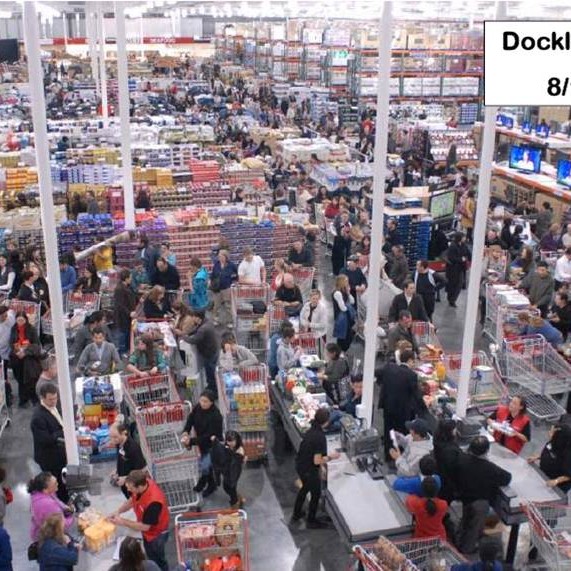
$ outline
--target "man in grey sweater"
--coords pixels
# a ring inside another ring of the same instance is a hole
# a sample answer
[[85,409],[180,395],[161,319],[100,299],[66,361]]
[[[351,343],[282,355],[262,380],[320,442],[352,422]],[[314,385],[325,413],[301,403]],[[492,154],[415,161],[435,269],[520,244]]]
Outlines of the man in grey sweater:
[[220,368],[225,371],[230,371],[235,370],[239,367],[249,366],[258,364],[258,360],[255,354],[247,348],[237,344],[234,334],[230,332],[227,332],[223,334],[221,342],[222,348],[222,352],[220,353],[219,364]]
[[544,261],[539,261],[536,266],[536,271],[527,275],[519,284],[521,288],[527,291],[532,307],[539,309],[542,317],[546,317],[549,307],[551,303],[554,291],[554,281],[549,271],[548,264]]
[[[405,425],[409,431],[409,435],[405,436],[397,432],[394,433],[399,448],[391,448],[389,453],[391,457],[395,462],[398,475],[406,477],[418,476],[420,473],[420,462],[421,458],[432,452],[433,446],[432,439],[429,433],[429,427],[425,420],[418,418],[414,420],[406,422]],[[404,449],[400,453],[400,447]]]
[[77,369],[79,373],[85,376],[95,376],[111,374],[114,370],[118,370],[121,365],[121,360],[118,352],[116,348],[112,343],[105,341],[105,331],[101,328],[95,328],[92,333],[92,338],[93,342],[86,346],[82,352],[77,365]]

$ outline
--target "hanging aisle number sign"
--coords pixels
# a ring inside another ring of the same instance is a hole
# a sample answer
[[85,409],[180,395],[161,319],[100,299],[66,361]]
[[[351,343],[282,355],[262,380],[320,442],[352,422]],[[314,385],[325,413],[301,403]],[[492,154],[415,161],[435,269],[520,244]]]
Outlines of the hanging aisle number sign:
[[571,105],[571,21],[485,21],[484,26],[484,105],[503,106],[564,106]]

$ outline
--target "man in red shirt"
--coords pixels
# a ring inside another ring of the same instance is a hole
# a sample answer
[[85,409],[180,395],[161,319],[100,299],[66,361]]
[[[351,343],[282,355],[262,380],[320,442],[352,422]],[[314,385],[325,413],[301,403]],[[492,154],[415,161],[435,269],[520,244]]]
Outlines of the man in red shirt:
[[[166,497],[159,487],[144,470],[132,470],[125,480],[125,485],[131,496],[116,512],[109,517],[110,521],[116,524],[142,533],[144,546],[147,557],[158,565],[162,571],[168,571],[168,564],[166,560],[165,549],[169,533],[170,514]],[[123,518],[119,516],[131,509],[135,512],[136,521]]]

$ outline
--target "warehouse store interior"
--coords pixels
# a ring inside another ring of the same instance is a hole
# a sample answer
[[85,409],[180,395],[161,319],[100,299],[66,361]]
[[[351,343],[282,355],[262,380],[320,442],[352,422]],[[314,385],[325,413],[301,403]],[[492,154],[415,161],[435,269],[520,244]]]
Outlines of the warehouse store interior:
[[571,106],[484,106],[484,21],[564,21],[571,13],[566,2],[307,0],[37,1],[0,2],[0,529],[0,571],[247,571],[554,570],[571,568],[571,400]]

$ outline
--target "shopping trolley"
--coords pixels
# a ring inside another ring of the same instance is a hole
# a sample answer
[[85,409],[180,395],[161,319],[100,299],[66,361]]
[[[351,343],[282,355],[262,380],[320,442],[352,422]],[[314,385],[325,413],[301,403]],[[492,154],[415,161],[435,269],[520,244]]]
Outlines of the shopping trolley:
[[67,313],[73,312],[77,309],[90,313],[98,310],[100,306],[100,294],[95,293],[68,292],[64,301],[64,311]]
[[134,418],[136,412],[138,408],[152,406],[161,403],[173,403],[181,401],[170,373],[140,377],[133,375],[123,375],[122,380],[123,397],[130,418]]
[[537,550],[539,555],[545,564],[544,568],[555,571],[571,569],[571,506],[565,505],[532,503],[524,503],[524,510],[528,517],[531,543]]
[[153,478],[160,487],[166,496],[170,511],[173,514],[185,512],[193,508],[198,508],[201,501],[201,495],[193,490],[200,478],[199,469],[199,464],[197,455],[187,458],[178,458],[170,460],[165,460],[154,464],[153,469]]
[[[436,361],[440,359],[442,352],[442,346],[435,332],[435,329],[432,323],[420,321],[413,321],[411,331],[414,336],[421,351],[423,353],[422,358],[425,361]],[[422,347],[426,348],[423,352]],[[429,345],[431,348],[429,351]]]
[[315,271],[315,267],[300,267],[298,268],[293,268],[289,271],[294,277],[296,285],[298,286],[301,292],[304,302],[308,301],[309,297],[312,287]]
[[544,421],[549,421],[556,420],[565,414],[565,409],[548,394],[539,394],[516,382],[511,381],[508,375],[506,366],[507,358],[505,351],[499,351],[495,350],[492,354],[494,364],[506,386],[509,398],[516,396],[520,396],[525,398],[528,413],[537,420]]
[[181,435],[188,416],[191,410],[191,405],[187,402],[165,403],[137,409],[135,416],[140,438],[141,448],[149,466],[152,470],[155,465],[165,460],[176,459],[189,459],[197,454],[193,451],[188,450],[181,444]]
[[227,377],[225,373],[217,372],[217,378],[220,410],[224,418],[226,430],[234,430],[241,433],[245,450],[245,455],[248,461],[264,461],[267,457],[267,435],[269,428],[269,421],[270,401],[268,380],[269,376],[268,367],[264,364],[239,367],[235,372],[240,378],[240,383],[236,383],[235,376],[231,374]]
[[[471,366],[471,370],[469,386],[470,405],[482,411],[496,409],[499,402],[504,401],[507,397],[507,389],[488,355],[482,351],[473,354]],[[446,369],[446,374],[448,381],[450,381],[457,387],[460,380],[460,375],[462,355],[459,353],[443,354],[442,361]]]
[[365,571],[391,571],[396,568],[403,571],[418,571],[422,569],[450,569],[452,565],[463,563],[467,561],[457,550],[445,541],[439,538],[415,539],[391,542],[385,538],[380,538],[376,544],[364,546],[357,545],[353,549],[354,555],[360,565],[358,569]]
[[267,310],[269,303],[270,289],[268,284],[253,285],[235,284],[231,288],[231,305],[234,328],[237,342],[254,352],[260,362],[265,362],[269,336],[269,321],[267,315]]
[[202,569],[206,560],[212,561],[222,557],[234,558],[237,563],[236,567],[244,571],[250,571],[249,556],[249,540],[247,514],[242,510],[220,510],[210,512],[181,514],[176,517],[174,529],[178,562],[191,568]]
[[288,316],[286,314],[284,306],[278,304],[272,303],[269,308],[269,334],[270,336],[278,332],[280,328],[283,321],[288,320]]
[[538,394],[554,395],[568,392],[571,385],[571,365],[545,339],[542,335],[531,335],[504,342],[506,361],[506,375],[510,382],[516,383]]

